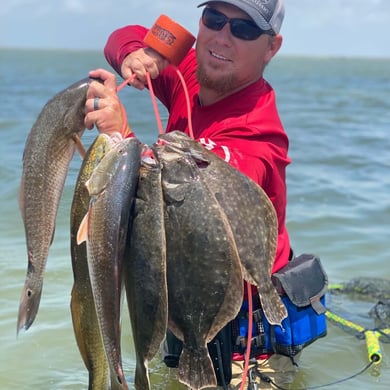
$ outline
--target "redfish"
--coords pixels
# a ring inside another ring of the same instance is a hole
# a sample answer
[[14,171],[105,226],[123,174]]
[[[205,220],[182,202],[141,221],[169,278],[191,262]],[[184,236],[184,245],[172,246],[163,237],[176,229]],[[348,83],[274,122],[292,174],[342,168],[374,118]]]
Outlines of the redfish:
[[137,186],[139,172],[141,148],[139,141],[135,138],[127,138],[114,145],[94,170],[90,178],[86,183],[90,198],[88,213],[81,224],[78,235],[78,243],[86,241],[89,273],[99,326],[106,354],[112,374],[117,378],[118,384],[122,385],[124,389],[128,388],[122,367],[121,350],[121,335],[120,328],[121,306],[123,287],[123,264],[130,214]]
[[54,237],[55,223],[58,208],[68,170],[69,165],[77,146],[81,148],[79,139],[85,130],[84,121],[85,114],[84,109],[86,98],[86,94],[92,79],[86,78],[70,86],[57,94],[45,104],[30,132],[27,139],[23,156],[23,168],[20,192],[20,207],[25,229],[28,259],[27,273],[20,301],[17,324],[17,334],[23,327],[26,331],[33,322],[37,314],[40,302],[43,284],[44,274],[50,246]]
[[86,183],[99,163],[113,146],[114,142],[108,135],[99,134],[89,148],[83,160],[75,186],[71,210],[70,231],[71,235],[71,252],[74,281],[71,296],[71,309],[74,332],[79,350],[89,374],[89,389],[116,389],[116,377],[112,378],[110,387],[110,372],[101,335],[96,312],[89,273],[87,255],[87,250],[85,242],[77,246],[77,234],[82,220],[88,211],[90,199]]

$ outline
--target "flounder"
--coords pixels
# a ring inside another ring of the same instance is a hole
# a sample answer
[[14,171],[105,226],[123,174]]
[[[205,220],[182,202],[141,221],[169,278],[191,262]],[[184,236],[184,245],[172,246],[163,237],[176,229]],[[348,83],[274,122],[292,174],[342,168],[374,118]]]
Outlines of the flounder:
[[182,153],[177,153],[164,146],[154,145],[152,148],[162,166],[162,187],[165,205],[165,221],[167,256],[168,309],[168,327],[183,343],[183,350],[179,360],[178,375],[179,381],[194,389],[216,386],[216,379],[212,363],[206,346],[222,328],[237,315],[242,302],[243,294],[242,272],[238,253],[230,226],[222,209],[200,175],[199,169],[192,158]]
[[261,303],[265,316],[270,324],[281,325],[283,319],[287,317],[287,311],[271,280],[271,273],[275,258],[277,241],[277,220],[275,210],[269,198],[261,187],[248,177],[240,172],[211,151],[207,150],[198,142],[179,131],[175,131],[159,136],[159,141],[180,153],[190,155],[194,161],[198,161],[199,175],[203,180],[208,189],[215,197],[226,215],[232,230],[242,266],[244,279],[257,287]]

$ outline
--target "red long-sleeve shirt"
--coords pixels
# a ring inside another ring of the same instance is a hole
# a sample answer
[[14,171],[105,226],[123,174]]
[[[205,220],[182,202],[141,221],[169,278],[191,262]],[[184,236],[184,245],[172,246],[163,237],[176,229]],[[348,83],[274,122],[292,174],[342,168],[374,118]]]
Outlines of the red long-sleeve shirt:
[[[201,106],[198,99],[199,85],[196,78],[196,57],[195,52],[192,48],[179,66],[187,85],[191,104],[194,138],[259,184],[268,195],[276,210],[278,222],[278,243],[273,272],[277,271],[288,262],[290,251],[289,239],[285,224],[286,216],[286,192],[285,173],[286,167],[290,162],[288,155],[288,138],[284,130],[277,111],[274,90],[263,78],[241,90],[211,105]],[[168,67],[153,82],[154,93],[168,109],[169,115],[166,131],[179,130],[189,134],[188,119],[184,89],[174,67]],[[139,26],[127,26],[112,33],[107,42],[104,53],[108,62],[119,74],[123,59],[131,52],[145,46],[143,39],[147,32],[146,28]]]

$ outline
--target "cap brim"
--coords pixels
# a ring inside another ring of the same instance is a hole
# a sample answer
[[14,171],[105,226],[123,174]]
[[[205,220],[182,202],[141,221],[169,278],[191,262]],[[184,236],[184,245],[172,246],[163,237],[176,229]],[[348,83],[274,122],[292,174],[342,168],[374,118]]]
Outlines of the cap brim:
[[204,2],[198,5],[197,8],[199,8],[208,4],[209,3],[213,1],[207,1],[205,2]]

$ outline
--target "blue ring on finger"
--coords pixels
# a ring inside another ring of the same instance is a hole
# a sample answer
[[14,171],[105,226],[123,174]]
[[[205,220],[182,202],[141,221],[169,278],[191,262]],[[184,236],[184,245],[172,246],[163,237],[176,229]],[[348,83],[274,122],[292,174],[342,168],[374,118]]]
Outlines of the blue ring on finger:
[[99,97],[95,97],[94,100],[93,107],[95,111],[99,109]]

